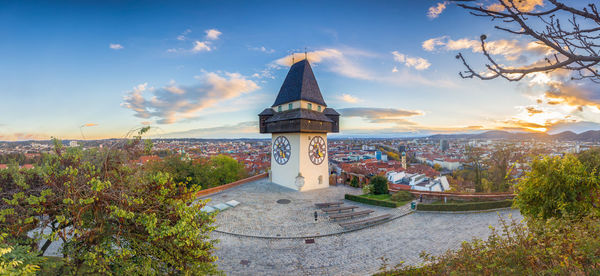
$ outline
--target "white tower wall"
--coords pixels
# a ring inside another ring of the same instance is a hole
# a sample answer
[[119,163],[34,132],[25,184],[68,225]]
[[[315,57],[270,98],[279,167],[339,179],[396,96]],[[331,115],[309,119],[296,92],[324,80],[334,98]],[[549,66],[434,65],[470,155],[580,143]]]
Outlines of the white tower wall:
[[[313,164],[309,157],[309,145],[312,138],[316,136],[322,137],[327,146],[327,135],[323,133],[273,133],[271,147],[271,181],[276,184],[300,191],[307,191],[316,189],[327,188],[329,185],[329,174],[328,161],[329,157],[326,149],[325,153],[325,157],[322,163],[318,165]],[[290,141],[291,151],[290,158],[286,164],[281,165],[276,162],[273,156],[272,147],[277,136],[284,136]]]

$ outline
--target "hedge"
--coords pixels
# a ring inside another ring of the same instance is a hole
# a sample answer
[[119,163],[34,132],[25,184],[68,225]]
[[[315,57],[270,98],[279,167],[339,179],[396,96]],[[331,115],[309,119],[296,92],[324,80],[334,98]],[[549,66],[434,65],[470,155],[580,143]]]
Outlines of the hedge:
[[508,199],[506,200],[495,201],[477,202],[454,203],[440,204],[417,204],[417,210],[422,211],[464,211],[483,210],[512,207],[513,199]]
[[355,195],[349,194],[345,194],[345,199],[361,203],[378,206],[394,208],[399,207],[399,203],[396,203],[388,201],[384,201],[373,199],[363,197]]

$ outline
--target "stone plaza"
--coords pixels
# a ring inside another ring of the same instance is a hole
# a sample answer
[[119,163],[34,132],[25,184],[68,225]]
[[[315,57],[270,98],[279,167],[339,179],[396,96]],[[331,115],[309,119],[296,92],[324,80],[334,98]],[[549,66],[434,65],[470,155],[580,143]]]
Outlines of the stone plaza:
[[[216,252],[219,268],[229,275],[369,275],[378,271],[384,263],[392,266],[401,262],[413,265],[422,263],[419,254],[423,251],[436,255],[459,247],[462,242],[478,238],[486,238],[491,232],[490,226],[499,227],[499,218],[522,220],[519,210],[506,210],[476,213],[413,213],[408,204],[398,208],[385,208],[344,200],[344,194],[362,194],[360,189],[340,186],[306,192],[300,192],[271,183],[265,178],[207,196],[209,206],[233,200],[240,202],[238,206],[219,212],[216,216],[217,230],[212,233],[212,238],[220,240]],[[336,222],[330,222],[327,217],[315,207],[315,203],[341,201],[346,205],[358,206],[359,210],[373,210],[372,216],[387,214],[393,215],[389,221],[360,229],[344,229]],[[316,222],[314,215],[316,210],[318,216]]]

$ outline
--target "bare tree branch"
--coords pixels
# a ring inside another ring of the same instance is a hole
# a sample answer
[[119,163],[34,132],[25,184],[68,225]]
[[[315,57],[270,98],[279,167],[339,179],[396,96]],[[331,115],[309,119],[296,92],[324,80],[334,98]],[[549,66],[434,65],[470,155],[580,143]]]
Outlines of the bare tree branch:
[[[550,5],[546,5],[545,9],[532,11],[524,11],[522,6],[517,5],[515,1],[523,0],[498,0],[498,5],[486,7],[476,1],[466,0],[457,0],[459,6],[470,12],[473,16],[487,17],[494,21],[503,22],[494,28],[508,33],[519,35],[548,47],[551,56],[544,59],[547,64],[542,66],[538,62],[528,65],[515,67],[503,65],[487,50],[486,35],[480,37],[482,51],[487,60],[484,71],[475,71],[460,52],[456,57],[465,65],[466,70],[458,74],[463,78],[478,78],[484,80],[488,80],[501,77],[510,81],[518,81],[527,75],[538,72],[550,72],[560,69],[569,70],[574,72],[572,79],[588,79],[595,82],[600,82],[600,74],[598,70],[600,45],[600,14],[595,4],[591,3],[581,8],[569,6],[557,0],[548,0]],[[561,19],[565,19],[567,25],[561,24]]]

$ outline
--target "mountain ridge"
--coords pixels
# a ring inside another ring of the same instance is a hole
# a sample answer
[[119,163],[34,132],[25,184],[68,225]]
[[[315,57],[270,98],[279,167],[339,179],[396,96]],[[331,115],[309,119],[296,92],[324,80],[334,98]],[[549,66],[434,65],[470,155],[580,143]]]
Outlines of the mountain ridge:
[[556,140],[569,141],[592,142],[600,141],[600,130],[589,130],[578,134],[571,131],[565,131],[555,134],[524,132],[511,132],[500,130],[491,130],[482,133],[472,134],[439,134],[428,136],[431,139],[495,139],[518,140],[536,139],[537,140]]

